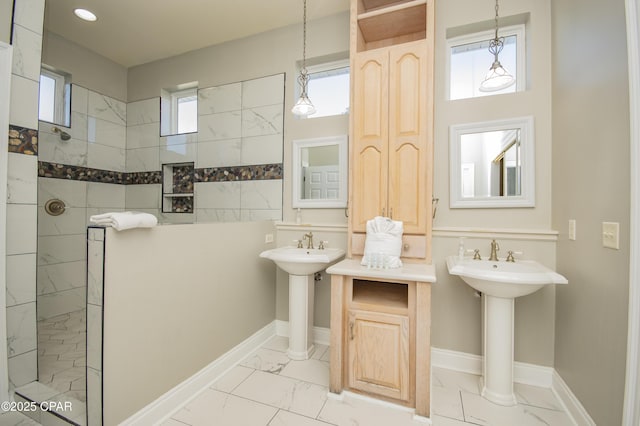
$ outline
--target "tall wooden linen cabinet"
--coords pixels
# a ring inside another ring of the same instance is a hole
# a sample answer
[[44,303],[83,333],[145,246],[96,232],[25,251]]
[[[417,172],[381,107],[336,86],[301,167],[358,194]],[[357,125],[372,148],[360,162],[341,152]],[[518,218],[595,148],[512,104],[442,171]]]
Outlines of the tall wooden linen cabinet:
[[[327,269],[332,276],[331,333],[331,392],[338,393],[347,390],[415,408],[416,415],[429,417],[430,411],[430,308],[431,283],[435,282],[435,272],[431,260],[433,145],[434,0],[351,0],[350,43],[351,83],[348,252],[347,259]],[[375,270],[360,265],[366,238],[366,222],[376,216],[385,216],[403,222],[402,268],[394,270]]]

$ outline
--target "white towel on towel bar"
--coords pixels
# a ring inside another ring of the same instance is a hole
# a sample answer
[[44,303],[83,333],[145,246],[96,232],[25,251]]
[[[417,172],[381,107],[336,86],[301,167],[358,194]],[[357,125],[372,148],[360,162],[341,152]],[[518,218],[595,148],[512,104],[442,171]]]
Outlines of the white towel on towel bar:
[[118,231],[135,228],[147,228],[157,226],[157,218],[153,215],[148,213],[128,211],[123,212],[113,212],[95,215],[90,216],[90,223],[98,225],[112,227]]

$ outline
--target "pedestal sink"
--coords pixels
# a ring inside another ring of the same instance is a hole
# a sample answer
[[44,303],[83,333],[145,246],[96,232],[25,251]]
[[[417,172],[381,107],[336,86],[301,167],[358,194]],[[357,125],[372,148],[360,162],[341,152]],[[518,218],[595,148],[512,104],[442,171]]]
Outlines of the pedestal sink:
[[514,322],[514,299],[535,292],[546,285],[557,284],[568,284],[565,277],[532,260],[518,260],[514,262],[481,260],[476,260],[466,257],[450,256],[446,258],[449,274],[460,276],[471,287],[483,293],[484,307],[484,319],[483,323],[484,339],[483,379],[482,396],[494,403],[507,406],[515,405],[517,401],[513,392]]
[[345,251],[339,248],[309,249],[290,247],[281,247],[275,249],[267,250],[260,253],[260,257],[269,259],[276,263],[280,268],[289,273],[289,347],[287,353],[290,359],[297,360],[304,360],[310,358],[314,351],[313,340],[314,276],[315,272],[320,272],[344,257]]

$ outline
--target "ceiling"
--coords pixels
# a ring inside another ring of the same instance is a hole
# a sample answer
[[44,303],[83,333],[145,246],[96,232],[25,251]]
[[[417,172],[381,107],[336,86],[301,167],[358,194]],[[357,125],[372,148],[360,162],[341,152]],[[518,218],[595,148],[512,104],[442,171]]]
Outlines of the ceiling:
[[[127,68],[204,47],[256,34],[303,21],[303,0],[46,0],[45,29],[87,48]],[[349,10],[349,0],[307,0],[307,21]],[[88,9],[98,15],[98,21],[91,23],[80,20],[72,12],[77,7]]]

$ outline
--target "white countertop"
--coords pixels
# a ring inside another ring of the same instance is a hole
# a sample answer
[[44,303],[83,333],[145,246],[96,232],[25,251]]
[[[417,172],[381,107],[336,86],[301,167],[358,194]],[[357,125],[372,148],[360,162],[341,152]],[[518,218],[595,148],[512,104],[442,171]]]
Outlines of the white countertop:
[[360,264],[360,258],[354,259],[345,259],[327,268],[326,272],[330,274],[362,277],[362,278],[385,279],[436,283],[435,267],[431,264],[419,263],[403,263],[403,267],[390,269],[380,269],[368,268]]

